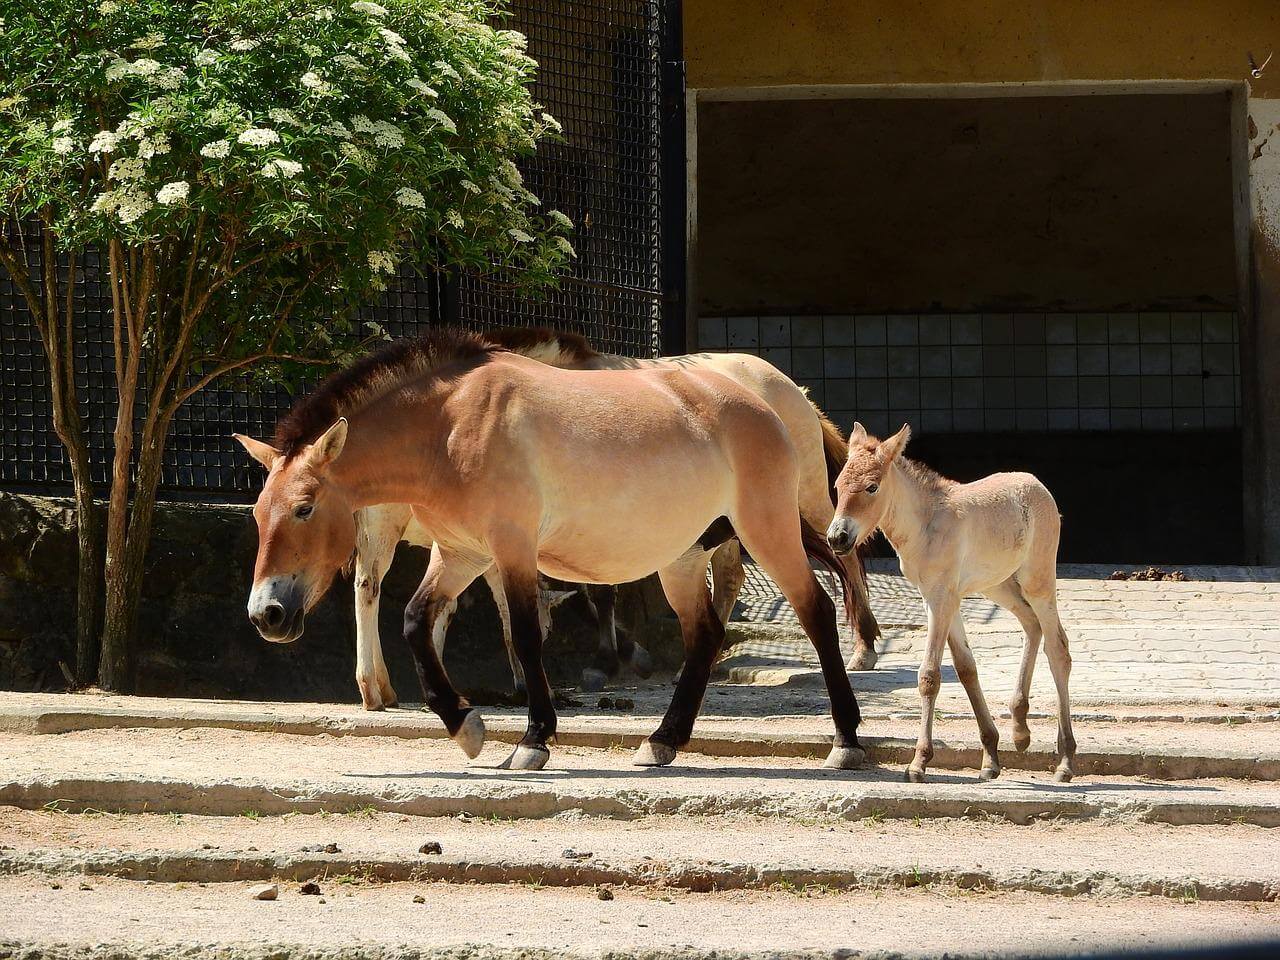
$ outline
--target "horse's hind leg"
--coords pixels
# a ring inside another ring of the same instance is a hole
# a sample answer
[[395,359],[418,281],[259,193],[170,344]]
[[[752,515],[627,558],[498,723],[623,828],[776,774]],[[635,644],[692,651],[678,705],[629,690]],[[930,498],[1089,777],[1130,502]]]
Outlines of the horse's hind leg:
[[1025,633],[1024,645],[1014,693],[1010,706],[1014,747],[1019,751],[1025,751],[1030,743],[1030,732],[1027,720],[1031,682],[1042,633],[1040,621],[1016,580],[1010,578],[997,586],[984,591],[984,595],[997,604],[1008,610],[1017,618]]
[[1060,759],[1055,772],[1055,779],[1060,782],[1070,781],[1073,776],[1073,764],[1076,751],[1076,742],[1073,734],[1068,686],[1072,662],[1067,637],[1059,619],[1056,602],[1056,590],[1054,577],[1051,573],[1024,584],[1024,590],[1043,630],[1045,648],[1056,689],[1058,708],[1058,750]]
[[[880,635],[878,622],[870,608],[869,591],[861,552],[856,551],[840,558],[847,572],[855,609],[847,612],[854,634],[855,647],[847,666],[849,671],[861,671],[874,669],[878,660],[875,644]],[[816,529],[827,530],[827,525]]]
[[499,614],[504,644],[508,657],[513,679],[513,690],[517,697],[523,695],[526,689],[524,675],[515,651],[512,638],[511,617],[501,576],[495,566],[491,566],[484,573],[485,582],[489,588]]
[[543,665],[542,654],[546,630],[549,625],[541,614],[536,556],[531,549],[499,554],[496,559],[510,615],[512,645],[525,678],[528,706],[528,721],[525,734],[509,756],[499,767],[505,769],[538,770],[544,767],[550,756],[548,744],[556,736],[557,720],[551,690]]
[[1001,771],[998,756],[999,734],[980,686],[974,656],[967,642],[962,617],[958,612],[954,618],[948,641],[956,673],[966,692],[973,708],[979,729],[983,752],[980,778],[984,780],[994,779]]
[[397,698],[392,687],[381,649],[379,625],[379,598],[381,582],[393,560],[396,547],[403,534],[409,518],[408,508],[380,507],[357,511],[357,543],[354,561],[354,583],[356,626],[356,679],[364,709],[374,711],[396,706]]
[[861,765],[866,756],[856,735],[860,714],[840,650],[834,603],[817,581],[804,550],[798,513],[790,512],[784,516],[785,500],[771,498],[767,492],[761,491],[759,499],[747,505],[732,520],[747,550],[764,571],[770,576],[793,607],[802,626],[817,652],[829,696],[835,731],[833,747],[823,766],[850,769]]
[[406,607],[404,617],[404,636],[413,656],[428,707],[442,719],[450,735],[469,758],[475,758],[483,747],[485,730],[481,716],[454,688],[443,666],[432,637],[442,616],[456,604],[456,599],[481,571],[477,566],[447,552],[437,545],[433,550],[426,576]]
[[719,619],[726,625],[729,621],[746,578],[741,552],[741,544],[735,537],[728,540],[716,548],[711,558],[711,570],[713,605]]
[[685,662],[669,707],[658,728],[637,750],[634,762],[642,766],[662,766],[672,762],[678,748],[687,745],[710,678],[710,673],[724,640],[724,625],[716,614],[706,580],[708,553],[695,546],[677,561],[658,572],[665,595],[680,621],[685,651]]

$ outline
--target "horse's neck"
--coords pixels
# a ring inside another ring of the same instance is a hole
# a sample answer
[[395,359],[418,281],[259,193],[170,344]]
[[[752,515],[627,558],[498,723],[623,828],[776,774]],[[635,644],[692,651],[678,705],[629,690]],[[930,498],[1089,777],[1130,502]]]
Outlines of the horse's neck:
[[890,502],[880,523],[880,528],[901,558],[904,550],[910,551],[918,539],[936,504],[916,473],[907,469],[896,461],[891,465]]
[[331,475],[334,482],[341,486],[355,509],[387,503],[421,504],[433,500],[433,489],[441,477],[441,458],[445,456],[450,426],[439,403],[410,411],[382,400],[349,417],[349,437],[342,454],[334,462]]

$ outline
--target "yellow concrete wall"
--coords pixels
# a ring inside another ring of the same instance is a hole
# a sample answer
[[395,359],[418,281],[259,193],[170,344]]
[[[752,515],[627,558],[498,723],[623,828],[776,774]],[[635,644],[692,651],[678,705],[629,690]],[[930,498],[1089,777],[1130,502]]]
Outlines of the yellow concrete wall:
[[[1072,80],[1247,79],[1247,49],[1262,59],[1280,40],[1280,2],[1273,0],[700,0],[684,0],[685,48],[689,87],[711,87],[792,84],[1014,82]],[[1253,95],[1280,97],[1280,56],[1262,81],[1254,81]]]

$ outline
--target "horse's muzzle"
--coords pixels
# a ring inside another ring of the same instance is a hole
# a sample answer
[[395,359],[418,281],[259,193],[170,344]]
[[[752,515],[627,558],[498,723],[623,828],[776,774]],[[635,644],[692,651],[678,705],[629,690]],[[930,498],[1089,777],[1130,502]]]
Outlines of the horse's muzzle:
[[276,643],[287,643],[298,639],[304,631],[305,611],[300,594],[292,582],[267,581],[255,588],[251,595],[247,611],[250,620],[265,640]]
[[827,532],[827,540],[834,552],[838,555],[844,555],[853,551],[857,544],[857,536],[858,532],[856,523],[848,518],[837,517],[831,523]]

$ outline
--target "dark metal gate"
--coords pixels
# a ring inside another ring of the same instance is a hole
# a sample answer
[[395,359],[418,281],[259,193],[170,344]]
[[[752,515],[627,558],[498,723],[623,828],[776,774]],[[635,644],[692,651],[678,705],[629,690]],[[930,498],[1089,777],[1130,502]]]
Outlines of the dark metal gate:
[[[528,35],[528,52],[541,64],[533,96],[564,126],[564,142],[546,146],[523,169],[530,188],[550,206],[564,211],[575,221],[576,266],[558,290],[536,299],[525,299],[496,284],[465,276],[447,282],[405,270],[385,299],[363,312],[398,337],[444,322],[475,328],[515,325],[547,325],[584,334],[602,351],[650,357],[663,348],[683,347],[683,77],[679,62],[679,0],[516,0],[508,26]],[[44,355],[20,294],[0,272],[0,483],[13,488],[66,489],[71,476],[52,426]],[[163,487],[170,494],[196,493],[238,497],[261,481],[229,437],[233,431],[265,436],[292,397],[282,389],[250,394],[230,385],[204,389],[179,410],[166,451]],[[78,384],[96,482],[107,481],[115,412],[109,290],[99,279],[99,262],[91,254],[78,271]],[[26,245],[33,268],[39,259],[38,242]]]

